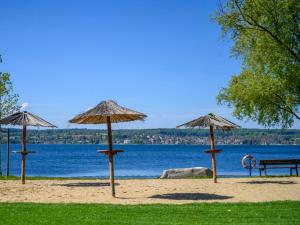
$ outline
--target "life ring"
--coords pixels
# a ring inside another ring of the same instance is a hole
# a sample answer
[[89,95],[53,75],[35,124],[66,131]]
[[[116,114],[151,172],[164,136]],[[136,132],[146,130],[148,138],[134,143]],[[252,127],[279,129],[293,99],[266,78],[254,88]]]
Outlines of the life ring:
[[245,155],[242,160],[242,165],[245,169],[249,169],[249,164],[247,163],[247,159],[250,159],[251,161],[251,168],[254,168],[256,165],[256,158],[255,160],[254,156],[250,155]]

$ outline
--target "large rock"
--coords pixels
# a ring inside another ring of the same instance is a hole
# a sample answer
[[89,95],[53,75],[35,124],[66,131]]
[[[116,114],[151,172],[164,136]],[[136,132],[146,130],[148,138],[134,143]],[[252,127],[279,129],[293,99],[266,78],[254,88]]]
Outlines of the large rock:
[[204,177],[208,176],[212,176],[212,172],[209,168],[203,167],[195,167],[191,168],[182,168],[174,169],[164,170],[162,176],[160,177],[161,179],[165,178],[170,179],[187,178]]

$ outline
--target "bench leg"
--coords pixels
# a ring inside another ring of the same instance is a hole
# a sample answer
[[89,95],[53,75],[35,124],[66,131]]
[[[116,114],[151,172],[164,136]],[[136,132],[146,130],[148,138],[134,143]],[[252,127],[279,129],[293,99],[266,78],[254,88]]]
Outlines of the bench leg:
[[259,174],[261,177],[261,169],[259,169]]
[[294,168],[290,168],[290,176],[292,176],[292,169]]
[[265,172],[265,176],[267,176],[267,171],[265,166],[264,170]]
[[298,177],[298,167],[296,167],[296,174]]

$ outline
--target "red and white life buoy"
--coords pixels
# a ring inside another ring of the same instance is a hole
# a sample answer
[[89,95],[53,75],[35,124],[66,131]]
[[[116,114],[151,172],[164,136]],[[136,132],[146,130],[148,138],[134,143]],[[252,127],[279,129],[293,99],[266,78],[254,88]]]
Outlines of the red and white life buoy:
[[249,169],[249,164],[247,163],[247,159],[250,159],[251,161],[251,168],[254,168],[256,165],[256,158],[255,160],[254,156],[250,155],[247,155],[243,157],[242,161],[242,165],[245,169]]

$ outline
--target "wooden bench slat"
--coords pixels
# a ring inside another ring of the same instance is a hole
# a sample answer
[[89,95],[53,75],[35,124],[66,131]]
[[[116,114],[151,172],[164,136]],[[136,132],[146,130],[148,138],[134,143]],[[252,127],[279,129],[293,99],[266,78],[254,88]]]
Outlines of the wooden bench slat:
[[289,168],[290,170],[290,175],[292,175],[292,170],[295,170],[296,172],[297,177],[298,175],[298,168],[300,164],[300,159],[274,159],[270,160],[260,160],[259,167],[260,176],[262,171],[265,171],[265,176],[266,174],[266,170],[269,169],[274,169]]
[[300,159],[280,159],[278,160],[260,160],[260,165],[269,165],[284,164],[300,164]]
[[[275,168],[273,169],[278,168],[296,168],[296,167],[295,163],[293,166],[278,165],[271,165],[267,167],[265,168],[269,169]],[[262,165],[258,167],[261,169],[264,169],[265,167]]]

